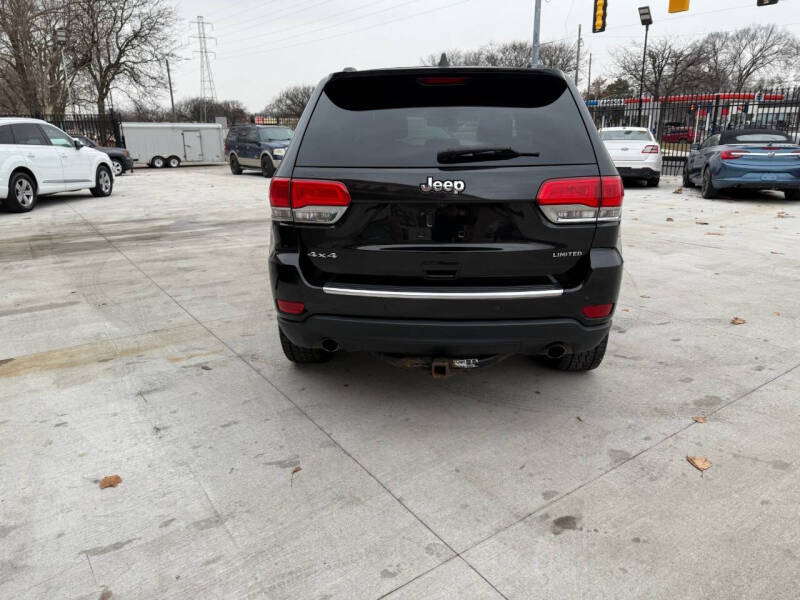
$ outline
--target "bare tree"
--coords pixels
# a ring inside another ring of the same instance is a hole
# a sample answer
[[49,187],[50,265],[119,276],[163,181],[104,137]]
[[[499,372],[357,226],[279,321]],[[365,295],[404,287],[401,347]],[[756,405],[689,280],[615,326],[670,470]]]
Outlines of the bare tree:
[[119,90],[128,97],[151,98],[165,87],[164,59],[174,58],[176,13],[174,8],[164,0],[70,0],[69,5],[79,19],[79,24],[71,32],[75,43],[76,65],[85,75],[91,86],[98,113],[105,114],[107,101],[113,89]]
[[788,70],[797,66],[798,52],[798,40],[796,36],[773,25],[760,25],[737,30],[728,35],[720,34],[711,34],[706,38],[707,42],[716,35],[724,38],[725,43],[722,47],[723,72],[727,75],[729,87],[734,91],[739,91],[753,84],[755,79],[760,76],[765,79],[778,78]]
[[[683,45],[668,38],[663,38],[649,45],[646,53],[643,94],[657,98],[663,95],[669,95],[679,91],[685,91],[689,82],[689,74],[705,59],[698,42]],[[634,47],[619,49],[615,62],[618,76],[626,80],[637,82],[636,87],[637,93],[641,77],[642,61],[642,51]]]
[[179,121],[196,122],[203,122],[205,113],[208,119],[212,120],[216,117],[225,116],[230,123],[241,123],[249,121],[249,116],[242,102],[235,100],[227,100],[211,102],[201,97],[195,97],[182,100],[176,103],[176,117]]
[[283,90],[265,107],[263,112],[281,116],[292,116],[299,117],[302,113],[312,94],[315,88],[311,85],[298,85],[289,87]]
[[[525,68],[530,66],[531,54],[531,43],[524,41],[513,41],[500,44],[491,43],[472,50],[465,51],[457,49],[452,49],[446,53],[450,65],[479,66],[494,66],[518,68]],[[561,70],[571,78],[574,77],[577,60],[577,42],[573,43],[560,41],[542,44],[540,48],[540,60],[544,66]],[[439,54],[432,54],[421,59],[423,65],[437,66],[439,62]]]

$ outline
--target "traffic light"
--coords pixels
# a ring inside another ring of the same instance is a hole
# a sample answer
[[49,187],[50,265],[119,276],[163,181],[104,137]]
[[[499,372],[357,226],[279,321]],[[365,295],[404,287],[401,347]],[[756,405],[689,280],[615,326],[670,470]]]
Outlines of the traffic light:
[[778,0],[757,0],[757,6],[763,6],[774,5],[778,3]]
[[605,31],[606,27],[607,8],[608,0],[594,0],[594,6],[593,33],[596,33]]
[[669,0],[669,5],[668,12],[673,13],[687,11],[689,10],[690,0]]

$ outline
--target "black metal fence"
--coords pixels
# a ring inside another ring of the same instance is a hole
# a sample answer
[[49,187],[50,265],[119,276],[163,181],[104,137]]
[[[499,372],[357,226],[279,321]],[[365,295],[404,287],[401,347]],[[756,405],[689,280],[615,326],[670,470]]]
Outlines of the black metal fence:
[[58,127],[71,135],[82,135],[91,139],[101,146],[107,146],[126,147],[122,134],[120,117],[112,112],[105,115],[91,114],[26,114],[2,115],[6,116],[21,117],[42,119]]
[[293,116],[262,115],[261,115],[255,115],[251,118],[255,124],[262,125],[277,125],[286,126],[294,129],[299,121],[299,117]]
[[768,128],[777,129],[787,134],[795,143],[800,143],[800,88],[694,94],[675,94],[661,98],[645,97],[641,99],[637,97],[590,99],[585,102],[598,129],[605,127],[634,126],[647,127],[661,144],[663,159],[662,173],[666,175],[680,175],[692,144],[702,143],[707,137],[726,129],[743,128]]

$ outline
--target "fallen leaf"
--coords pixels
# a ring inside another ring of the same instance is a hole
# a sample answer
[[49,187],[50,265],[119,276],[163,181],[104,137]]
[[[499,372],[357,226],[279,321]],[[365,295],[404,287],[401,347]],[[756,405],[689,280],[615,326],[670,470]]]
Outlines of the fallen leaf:
[[686,458],[689,463],[700,471],[704,471],[711,467],[712,465],[711,461],[705,457],[694,456],[687,456]]
[[678,188],[672,193],[677,194],[682,194],[683,192],[683,188]]
[[650,296],[646,294],[643,294],[639,296],[642,298],[648,299],[651,298]]
[[667,217],[666,220],[666,222],[674,222],[674,218],[671,217]]
[[774,314],[772,315],[777,316],[781,316],[781,312],[777,311],[776,311],[772,313]]
[[625,308],[621,309],[622,312],[630,312],[629,309]]
[[731,319],[731,324],[738,325],[745,324],[746,320],[737,316],[736,316]]
[[694,222],[698,225],[709,225],[709,222],[697,220]]
[[783,252],[775,251],[770,251],[771,254],[777,255],[781,255],[785,254]]
[[292,471],[291,474],[293,475],[298,472],[302,470],[302,467],[298,466],[295,466]]
[[212,368],[206,365],[202,365],[201,368],[203,370],[209,371],[213,369]]
[[725,233],[713,231],[710,231],[705,234],[706,235],[723,236],[724,234]]
[[114,474],[115,475],[110,475],[103,478],[99,483],[100,489],[104,489],[108,487],[115,487],[122,482],[122,478],[118,475]]
[[704,424],[702,423],[707,423],[707,418],[703,416],[696,416],[692,418],[694,422]]
[[793,215],[790,214],[785,211],[782,210],[777,213],[777,217],[780,218],[789,218]]
[[639,220],[638,217],[632,217],[632,220],[637,221]]

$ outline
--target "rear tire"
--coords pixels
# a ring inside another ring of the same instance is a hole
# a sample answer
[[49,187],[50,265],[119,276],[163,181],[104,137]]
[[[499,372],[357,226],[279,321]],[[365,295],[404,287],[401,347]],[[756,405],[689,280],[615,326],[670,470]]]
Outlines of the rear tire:
[[275,168],[271,160],[266,156],[261,157],[261,167],[262,173],[264,177],[269,178],[273,177],[275,172]]
[[710,168],[706,167],[703,172],[702,187],[702,197],[706,199],[714,199],[719,197],[717,190],[713,186],[711,179],[711,175]]
[[164,158],[160,156],[156,156],[151,159],[150,163],[151,167],[155,168],[159,168],[159,169],[164,167],[166,163]]
[[548,363],[554,368],[558,370],[571,372],[586,371],[595,369],[601,364],[606,351],[608,340],[608,334],[596,347],[586,351],[574,354],[565,355],[559,359],[548,359]]
[[105,197],[110,196],[113,190],[113,178],[110,169],[105,164],[98,167],[96,174],[96,186],[90,189],[91,194],[96,197]]
[[793,190],[785,190],[784,193],[786,200],[796,201],[800,200],[800,189],[795,189]]
[[647,180],[647,187],[658,187],[660,182],[660,177],[655,177],[657,178],[652,178]]
[[684,166],[683,175],[683,187],[688,188],[692,188],[696,187],[694,183],[691,180],[688,173],[688,166],[686,165]]
[[167,166],[170,168],[176,168],[180,166],[181,162],[180,158],[176,156],[170,156],[167,160]]
[[327,362],[331,355],[327,352],[321,349],[307,348],[295,345],[279,328],[280,341],[284,353],[287,359],[298,364],[311,364]]
[[38,199],[38,194],[35,180],[29,174],[22,172],[17,172],[12,175],[9,182],[8,197],[2,201],[4,208],[9,211],[21,213],[31,211],[35,206]]
[[229,158],[229,166],[232,174],[237,175],[242,175],[242,169],[235,154],[231,154]]

